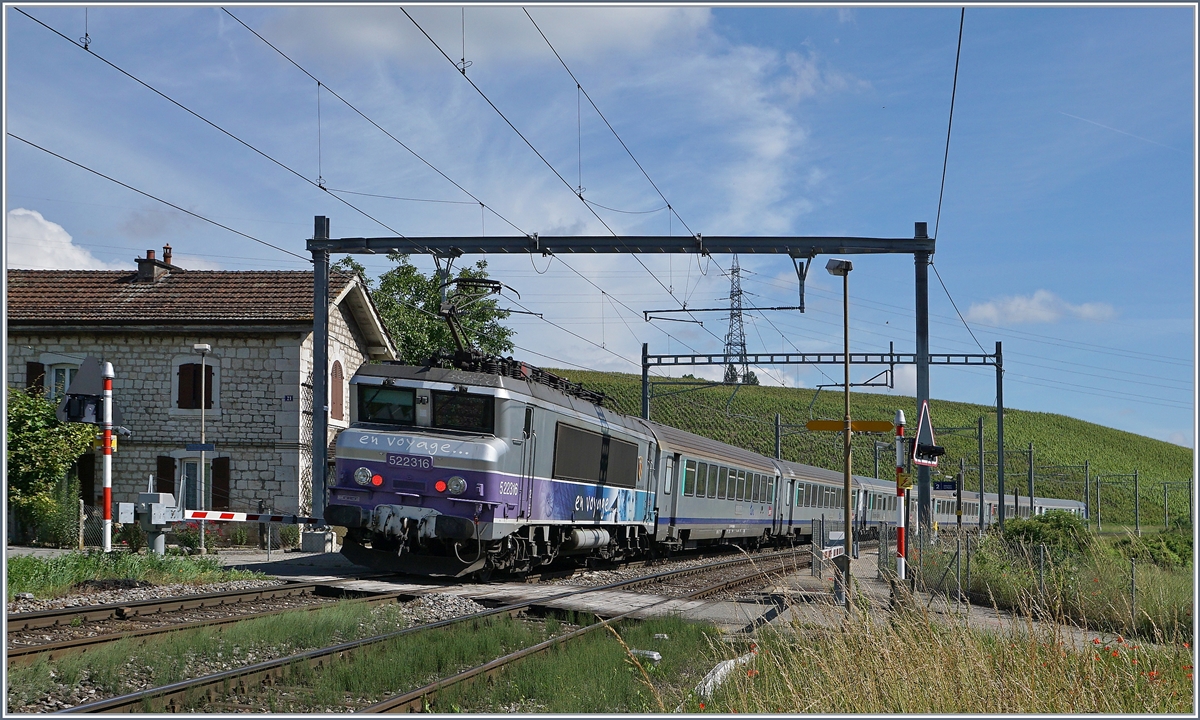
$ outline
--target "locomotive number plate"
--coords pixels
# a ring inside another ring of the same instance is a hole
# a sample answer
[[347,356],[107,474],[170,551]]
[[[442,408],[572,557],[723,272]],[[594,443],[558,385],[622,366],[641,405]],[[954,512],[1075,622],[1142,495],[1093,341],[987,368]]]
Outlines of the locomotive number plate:
[[417,456],[401,454],[393,454],[389,453],[387,456],[387,463],[389,466],[413,468],[417,469],[428,470],[433,469],[433,458],[429,456]]

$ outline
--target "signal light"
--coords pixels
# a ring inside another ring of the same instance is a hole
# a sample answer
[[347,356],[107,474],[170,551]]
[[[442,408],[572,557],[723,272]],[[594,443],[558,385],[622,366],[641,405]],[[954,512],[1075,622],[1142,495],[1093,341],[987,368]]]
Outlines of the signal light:
[[447,483],[443,480],[439,480],[435,482],[434,488],[437,492],[442,493],[446,492],[447,488]]
[[382,485],[383,481],[382,475],[375,474],[371,477],[370,481],[372,485],[377,487]]

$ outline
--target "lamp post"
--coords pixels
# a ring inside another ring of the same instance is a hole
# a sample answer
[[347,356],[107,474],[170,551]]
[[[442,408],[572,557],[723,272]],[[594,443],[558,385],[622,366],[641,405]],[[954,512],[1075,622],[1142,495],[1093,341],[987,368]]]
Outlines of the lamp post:
[[[206,369],[206,356],[211,350],[211,345],[206,343],[197,343],[193,345],[193,350],[201,354],[201,368],[200,372],[201,386],[199,401],[201,412],[201,447],[199,460],[197,489],[198,493],[197,508],[201,510],[205,509],[204,497],[205,483],[205,451],[204,446],[206,442]],[[206,554],[205,540],[206,528],[206,521],[201,518],[200,525],[200,554]]]
[[845,605],[848,612],[852,610],[851,597],[850,549],[852,545],[852,526],[850,514],[851,496],[851,440],[852,426],[850,412],[850,368],[848,310],[848,277],[853,268],[852,261],[834,258],[827,263],[826,268],[829,274],[843,277],[844,355],[844,426],[843,431],[844,445],[844,551],[842,559]]

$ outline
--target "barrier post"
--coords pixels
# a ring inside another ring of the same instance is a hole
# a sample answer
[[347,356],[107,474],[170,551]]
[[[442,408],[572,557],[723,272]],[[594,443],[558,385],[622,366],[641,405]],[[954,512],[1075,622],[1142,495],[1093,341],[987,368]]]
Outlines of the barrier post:
[[112,551],[112,518],[111,514],[112,480],[112,426],[113,380],[115,375],[112,363],[105,362],[103,366],[103,477],[103,506],[102,510],[103,524],[103,550],[107,553]]

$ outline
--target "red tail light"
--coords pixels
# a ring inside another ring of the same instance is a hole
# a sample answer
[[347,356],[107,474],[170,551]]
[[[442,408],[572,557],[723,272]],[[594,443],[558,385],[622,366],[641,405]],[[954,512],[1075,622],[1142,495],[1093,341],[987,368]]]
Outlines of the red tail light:
[[446,492],[447,488],[447,483],[443,480],[436,481],[434,486],[436,491],[440,493]]
[[374,486],[381,486],[383,482],[382,476],[378,474],[374,474],[371,478],[371,484]]

